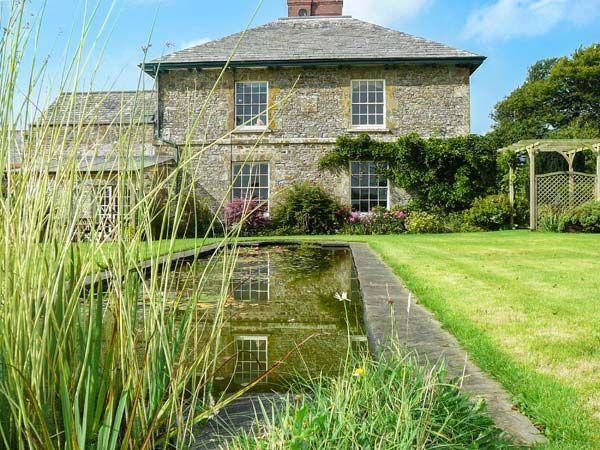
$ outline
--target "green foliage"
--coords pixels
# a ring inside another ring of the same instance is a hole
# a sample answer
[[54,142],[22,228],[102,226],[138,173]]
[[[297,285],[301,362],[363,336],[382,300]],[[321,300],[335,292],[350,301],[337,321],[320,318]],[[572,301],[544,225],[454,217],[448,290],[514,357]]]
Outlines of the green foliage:
[[351,160],[371,160],[381,163],[382,169],[395,185],[406,190],[412,199],[411,206],[416,209],[446,213],[463,210],[469,207],[476,198],[495,192],[497,175],[496,164],[496,149],[493,141],[485,137],[477,136],[456,137],[447,139],[435,138],[424,139],[415,134],[402,137],[395,142],[376,142],[366,134],[355,138],[345,136],[338,139],[336,149],[319,161],[320,168],[334,171],[347,170]]
[[337,378],[321,377],[311,380],[301,381],[292,387],[292,392],[299,393],[295,398],[289,395],[274,415],[267,414],[267,422],[261,432],[249,434],[242,432],[227,447],[235,450],[276,449],[346,449],[397,448],[458,449],[475,448],[498,449],[512,447],[502,437],[490,418],[485,415],[485,405],[481,402],[472,403],[455,384],[445,382],[443,371],[423,369],[396,344],[378,358],[350,358],[347,365]]
[[540,231],[551,232],[558,232],[560,223],[561,211],[555,207],[551,205],[544,205],[538,210],[539,218],[539,227]]
[[438,215],[427,212],[415,211],[410,213],[406,225],[408,233],[416,234],[425,233],[442,233],[448,231],[444,225],[444,219]]
[[488,231],[496,231],[509,228],[511,218],[513,214],[513,210],[506,195],[491,195],[475,200],[471,208],[465,212],[465,218],[466,222],[475,227]]
[[496,105],[492,116],[496,123],[492,134],[506,144],[529,138],[593,138],[600,137],[600,79],[600,44],[594,44],[586,48],[579,49],[570,57],[539,61],[530,68],[528,78],[524,84]]
[[272,212],[272,220],[275,228],[284,229],[287,234],[331,234],[340,229],[344,222],[347,213],[335,198],[325,191],[322,187],[313,185],[309,183],[295,183],[276,200]]
[[564,232],[575,232],[596,233],[600,233],[600,201],[592,201],[578,207],[571,211],[562,215],[559,224],[559,231]]
[[169,206],[159,197],[151,225],[153,239],[159,239],[174,236],[177,238],[204,238],[211,229],[210,235],[214,235],[211,224],[213,224],[214,214],[206,202],[189,196],[180,207],[178,213],[176,205]]
[[560,59],[556,58],[549,58],[538,61],[531,66],[528,70],[527,82],[531,82],[545,80],[550,76],[552,69]]

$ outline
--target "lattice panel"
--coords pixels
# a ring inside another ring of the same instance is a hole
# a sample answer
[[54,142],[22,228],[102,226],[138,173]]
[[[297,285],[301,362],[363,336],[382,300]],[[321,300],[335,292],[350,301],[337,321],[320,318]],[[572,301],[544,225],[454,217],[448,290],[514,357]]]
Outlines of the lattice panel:
[[[560,172],[558,173],[546,174],[537,176],[537,211],[544,205],[549,205],[558,210],[567,210],[578,206],[595,198],[595,187],[596,179],[595,175],[576,173],[570,176],[568,172]],[[539,225],[540,218],[538,214],[537,220]]]

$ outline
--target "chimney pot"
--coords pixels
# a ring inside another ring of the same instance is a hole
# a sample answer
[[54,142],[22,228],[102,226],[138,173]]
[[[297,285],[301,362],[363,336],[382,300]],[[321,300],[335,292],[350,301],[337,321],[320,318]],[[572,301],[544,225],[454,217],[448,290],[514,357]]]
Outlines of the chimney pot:
[[288,0],[288,17],[319,16],[341,16],[343,12],[343,0]]

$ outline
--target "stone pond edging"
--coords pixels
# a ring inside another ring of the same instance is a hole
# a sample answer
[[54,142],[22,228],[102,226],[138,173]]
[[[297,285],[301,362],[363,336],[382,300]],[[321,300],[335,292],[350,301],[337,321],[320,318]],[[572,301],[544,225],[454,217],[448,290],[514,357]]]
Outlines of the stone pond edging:
[[441,326],[432,313],[419,304],[394,273],[366,243],[350,243],[363,297],[365,323],[371,344],[375,352],[379,352],[391,339],[396,338],[413,352],[422,364],[433,365],[443,364],[449,379],[460,379],[463,391],[473,399],[483,398],[486,402],[488,413],[498,427],[503,430],[517,443],[528,446],[548,442],[528,418],[515,409],[508,392],[496,381],[470,361],[466,352],[454,337]]

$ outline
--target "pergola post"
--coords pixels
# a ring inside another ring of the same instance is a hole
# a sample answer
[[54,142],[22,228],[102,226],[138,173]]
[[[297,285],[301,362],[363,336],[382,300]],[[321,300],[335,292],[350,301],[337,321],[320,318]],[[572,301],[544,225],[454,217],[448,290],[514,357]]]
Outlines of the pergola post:
[[530,176],[529,174],[530,182],[530,228],[532,231],[537,229],[537,186],[536,169],[535,164],[536,160],[537,144],[533,144],[526,148],[529,157],[530,169]]
[[[515,174],[514,173],[514,169],[511,164],[509,167],[509,200],[512,212],[510,220],[511,230],[514,226],[515,218],[515,209],[514,211],[515,203],[515,197],[514,178]],[[599,160],[600,162],[600,157]]]
[[575,188],[574,171],[574,162],[576,155],[581,149],[576,149],[578,150],[573,150],[565,153],[561,153],[563,157],[567,160],[568,165],[569,187],[569,209],[572,209],[574,205]]
[[600,144],[595,144],[593,148],[596,154],[596,158],[597,162],[596,167],[596,200],[600,201]]

